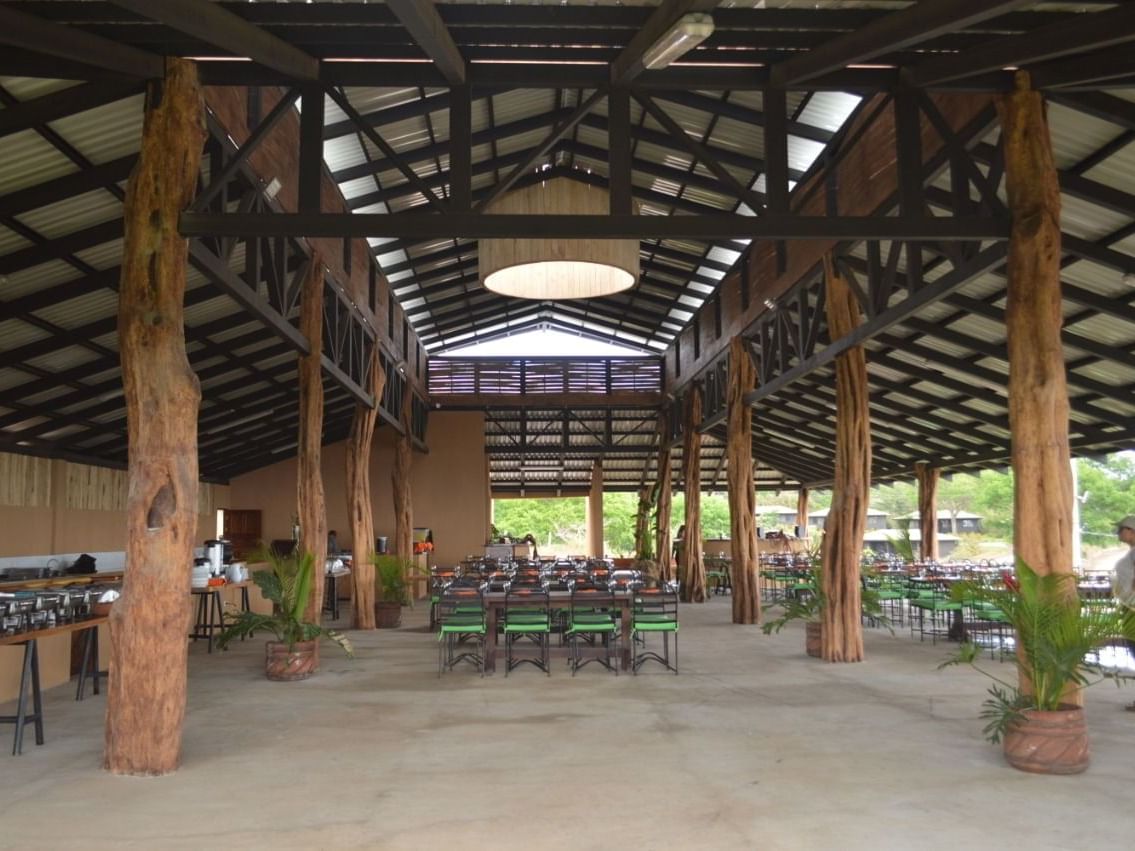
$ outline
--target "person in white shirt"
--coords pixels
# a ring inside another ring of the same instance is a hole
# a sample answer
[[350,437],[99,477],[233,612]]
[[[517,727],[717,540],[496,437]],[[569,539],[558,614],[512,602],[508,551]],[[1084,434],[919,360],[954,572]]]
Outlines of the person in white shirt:
[[[1129,549],[1116,563],[1112,586],[1115,597],[1125,606],[1135,608],[1135,515],[1129,515],[1118,522],[1117,533],[1120,541],[1128,545]],[[1135,656],[1135,642],[1128,642],[1130,652]],[[1135,701],[1125,706],[1128,711],[1135,711]]]

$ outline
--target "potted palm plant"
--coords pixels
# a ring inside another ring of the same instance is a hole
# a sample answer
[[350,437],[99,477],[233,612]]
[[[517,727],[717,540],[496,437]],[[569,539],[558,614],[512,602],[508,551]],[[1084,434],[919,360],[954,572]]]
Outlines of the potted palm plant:
[[[762,631],[766,634],[778,633],[790,622],[800,620],[805,623],[805,649],[808,656],[821,658],[821,619],[826,600],[821,581],[822,571],[817,564],[810,580],[802,581],[794,588],[795,592],[781,601],[764,607],[764,613],[780,607],[780,615],[762,625]],[[883,614],[877,590],[864,584],[861,588],[861,605],[863,614],[873,622],[885,627],[893,633],[889,619]]]
[[1090,752],[1083,708],[1068,699],[1080,690],[1107,679],[1119,684],[1130,677],[1117,670],[1110,670],[1087,658],[1105,644],[1117,638],[1135,639],[1135,610],[1111,603],[1080,605],[1073,574],[1039,575],[1023,562],[1018,562],[1016,576],[1006,573],[998,584],[967,582],[956,584],[951,592],[958,601],[985,605],[985,612],[1005,621],[1015,632],[1018,682],[1011,682],[977,665],[980,648],[974,643],[964,643],[958,652],[939,667],[966,663],[994,681],[980,717],[988,722],[983,732],[992,743],[1002,743],[1007,762],[1017,769],[1038,773],[1063,774],[1081,773],[1089,766]]
[[376,628],[396,628],[400,626],[402,607],[409,603],[407,577],[414,568],[407,559],[396,555],[374,555],[376,600],[375,605]]
[[273,612],[269,614],[241,611],[219,637],[219,646],[224,647],[233,640],[264,631],[273,633],[277,639],[266,643],[266,675],[269,680],[286,681],[306,679],[318,670],[318,640],[324,636],[342,647],[349,657],[353,657],[353,648],[346,636],[303,619],[312,592],[314,573],[314,558],[309,552],[279,556],[269,551],[259,554],[258,559],[268,562],[270,569],[255,572],[252,578],[263,594],[273,605]]

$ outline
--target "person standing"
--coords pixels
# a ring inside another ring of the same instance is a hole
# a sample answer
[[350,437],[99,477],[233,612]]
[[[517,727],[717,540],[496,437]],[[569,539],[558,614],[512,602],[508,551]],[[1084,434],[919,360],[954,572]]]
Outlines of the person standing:
[[[1128,550],[1116,563],[1112,586],[1115,597],[1121,604],[1135,609],[1135,515],[1129,515],[1118,522],[1117,533],[1120,541],[1128,545]],[[1135,641],[1128,641],[1128,648],[1135,659]],[[1135,712],[1135,701],[1124,706],[1127,710]]]

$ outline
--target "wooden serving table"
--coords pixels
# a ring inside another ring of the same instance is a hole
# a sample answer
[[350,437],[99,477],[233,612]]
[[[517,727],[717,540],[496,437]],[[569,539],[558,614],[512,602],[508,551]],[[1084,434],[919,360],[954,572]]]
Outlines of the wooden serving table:
[[195,620],[193,631],[187,636],[195,641],[200,638],[207,640],[207,652],[211,653],[216,633],[223,632],[226,627],[224,616],[224,603],[221,592],[226,588],[241,589],[241,611],[249,611],[250,607],[248,588],[252,583],[248,580],[237,583],[226,583],[195,588],[191,588],[191,595],[195,598]]
[[[631,662],[631,605],[633,596],[630,592],[618,591],[599,597],[588,596],[587,605],[609,605],[620,610],[620,653],[622,670],[629,670]],[[496,656],[499,651],[497,644],[497,625],[503,620],[506,597],[505,591],[485,592],[483,596],[486,613],[486,630],[484,650],[486,675],[494,672]],[[571,609],[571,591],[551,591],[548,596],[550,609]],[[570,652],[566,644],[558,647],[549,647],[549,657],[568,658]]]
[[[15,725],[13,756],[22,753],[23,728],[29,721],[34,722],[36,745],[44,745],[42,701],[40,686],[38,644],[38,639],[84,630],[86,634],[82,665],[80,669],[76,700],[82,700],[85,683],[88,676],[93,677],[93,692],[99,694],[98,645],[98,627],[108,622],[108,616],[97,616],[73,623],[46,629],[33,630],[0,637],[0,646],[24,644],[24,657],[16,716],[0,716],[0,723],[11,723]],[[30,685],[33,712],[27,712]]]

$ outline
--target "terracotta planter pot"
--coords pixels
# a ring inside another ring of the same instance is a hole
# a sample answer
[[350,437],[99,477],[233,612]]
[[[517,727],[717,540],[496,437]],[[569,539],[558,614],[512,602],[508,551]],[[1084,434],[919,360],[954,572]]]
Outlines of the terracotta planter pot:
[[386,602],[375,602],[375,620],[377,628],[396,628],[400,626],[402,611],[402,607],[400,603]]
[[1083,708],[1074,706],[1066,706],[1054,711],[1024,710],[1025,720],[1010,727],[1006,732],[1003,742],[1005,756],[1010,765],[1022,771],[1049,774],[1076,774],[1086,770],[1090,762],[1090,749]]
[[821,647],[821,623],[808,621],[805,625],[806,630],[805,635],[806,645],[805,647],[807,655],[816,658],[822,658]]
[[317,672],[319,663],[318,642],[314,640],[295,643],[294,650],[289,651],[287,642],[266,642],[266,675],[269,680],[278,681],[292,681],[305,679]]

